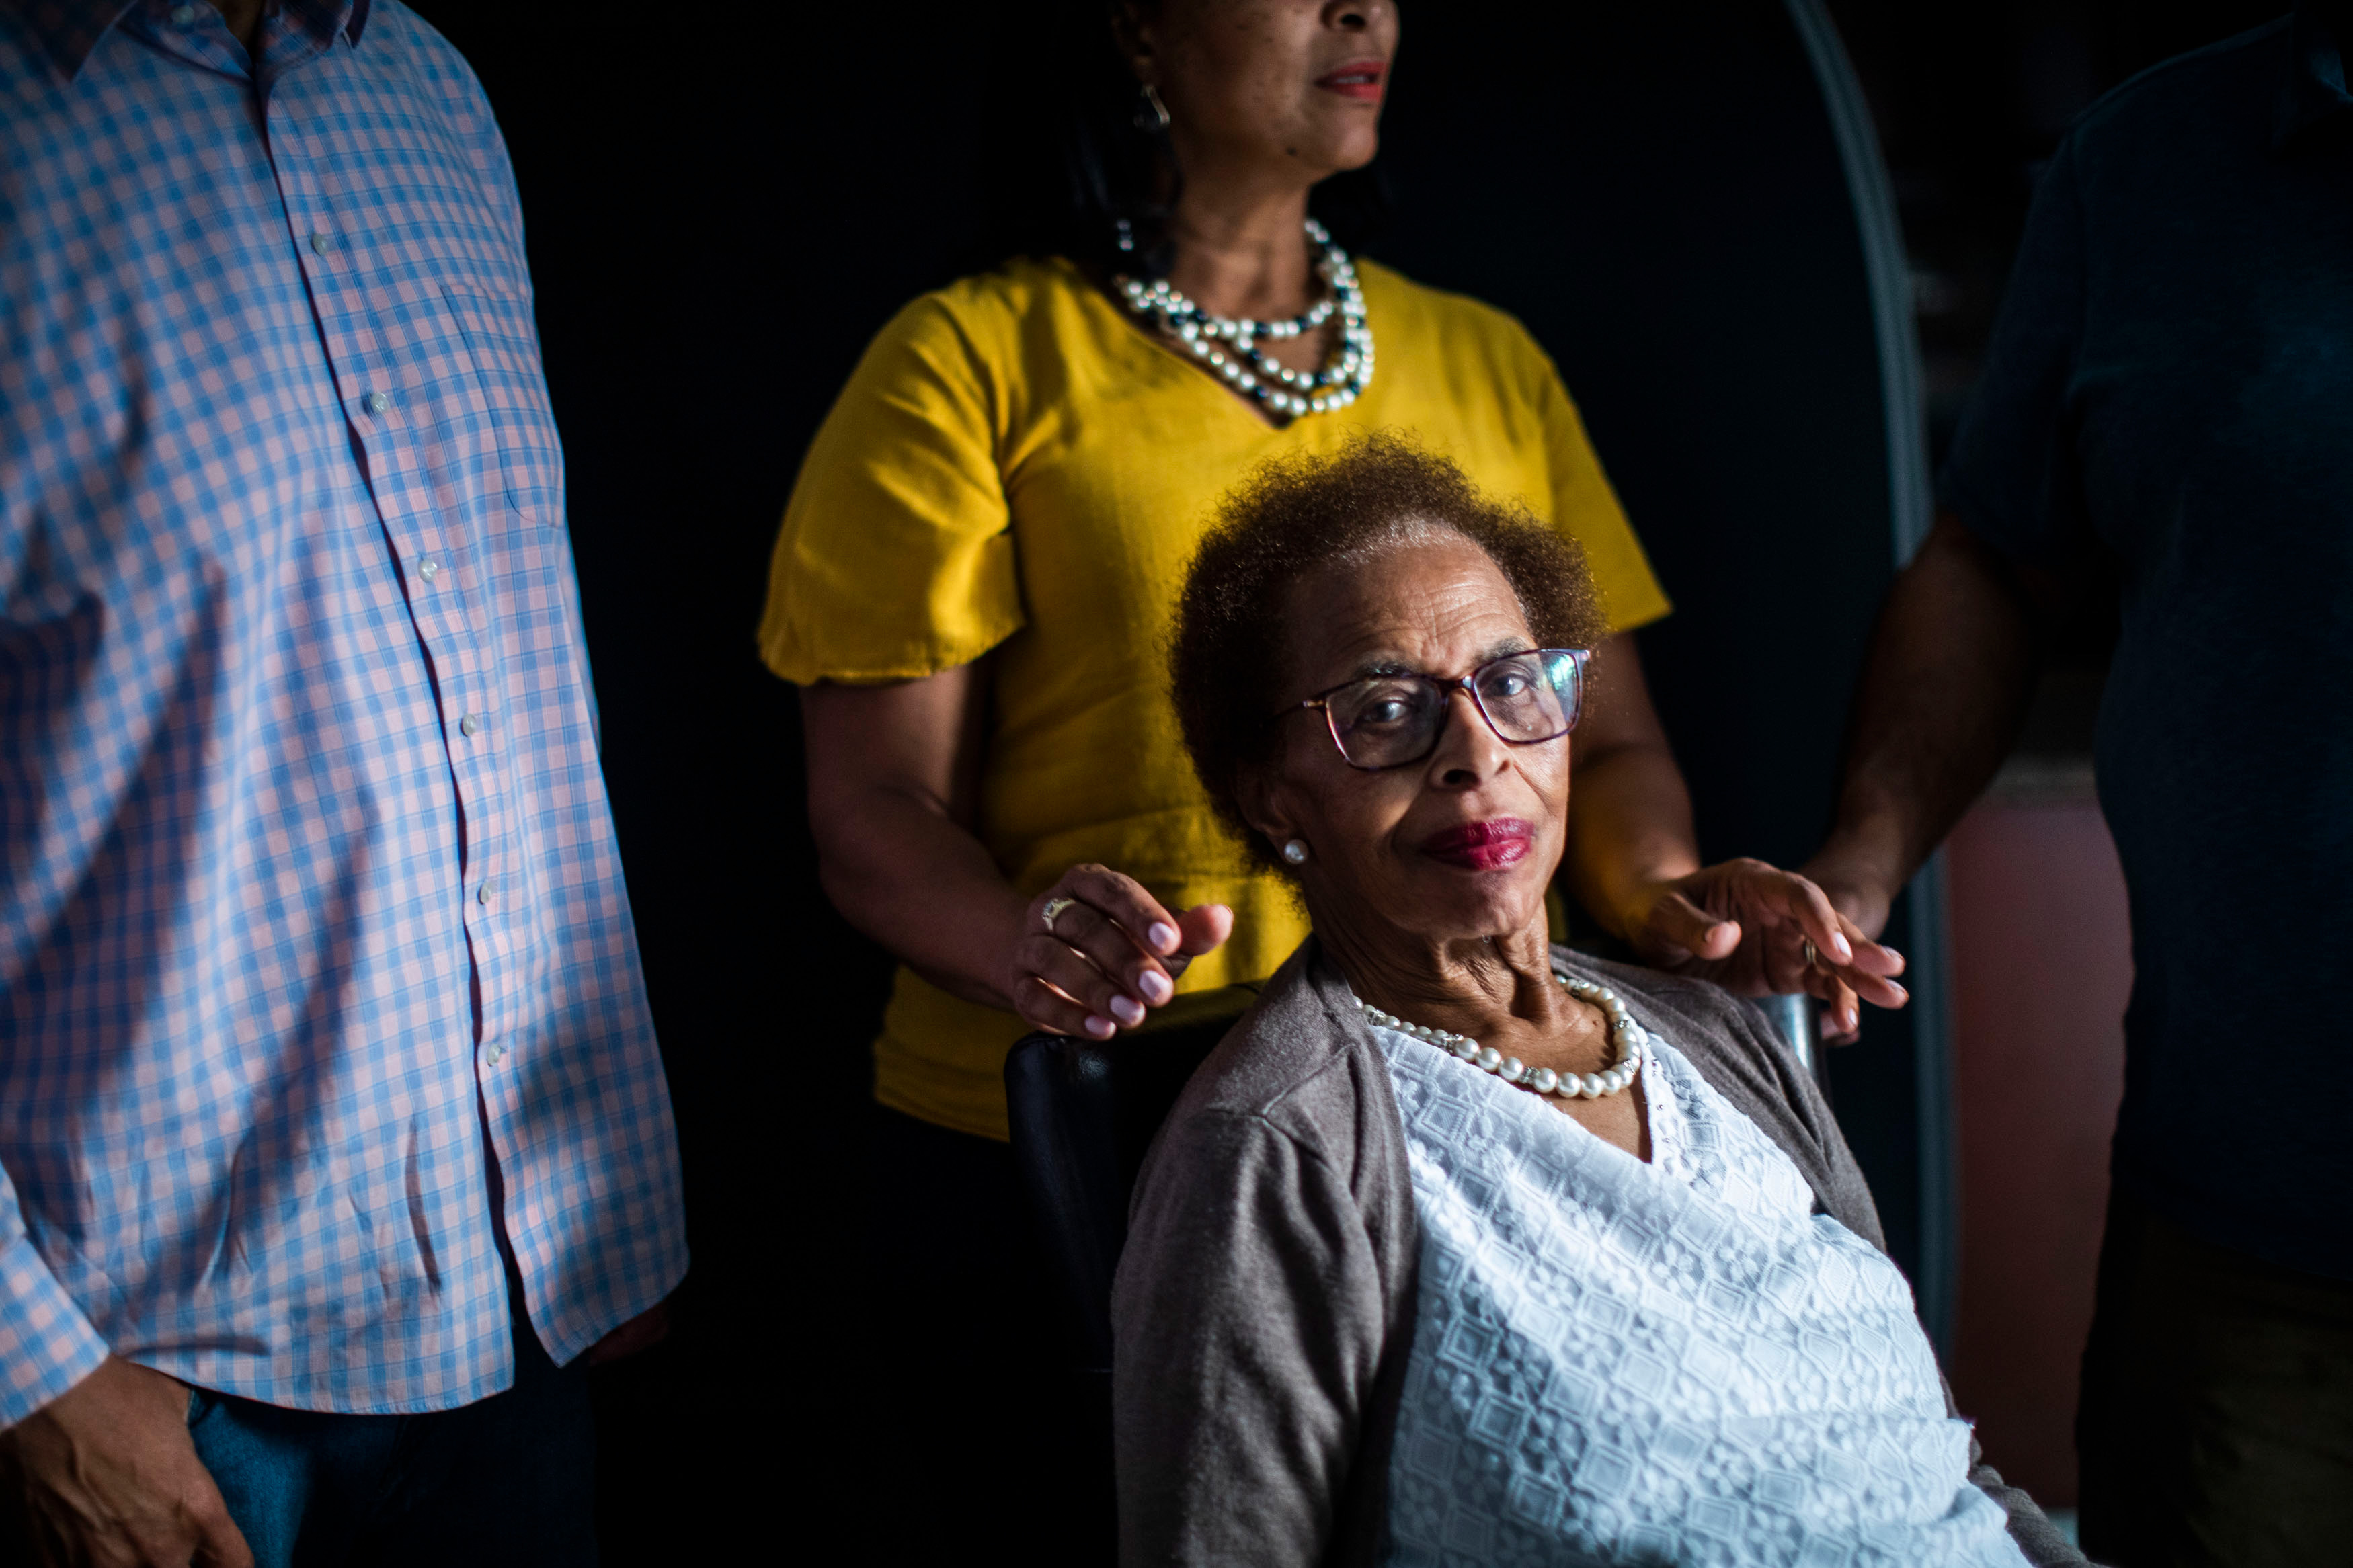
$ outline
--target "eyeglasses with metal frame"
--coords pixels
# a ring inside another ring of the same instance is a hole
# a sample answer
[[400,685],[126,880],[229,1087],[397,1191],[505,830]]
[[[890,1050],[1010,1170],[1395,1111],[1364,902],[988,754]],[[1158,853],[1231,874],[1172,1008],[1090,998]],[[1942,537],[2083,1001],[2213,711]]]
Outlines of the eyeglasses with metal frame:
[[1534,745],[1562,738],[1574,730],[1581,710],[1583,680],[1592,652],[1579,648],[1542,648],[1506,654],[1487,661],[1461,678],[1443,678],[1406,671],[1363,676],[1310,697],[1275,717],[1301,709],[1322,709],[1335,746],[1350,767],[1375,772],[1420,762],[1434,752],[1451,707],[1451,693],[1463,689],[1491,730],[1509,745]]

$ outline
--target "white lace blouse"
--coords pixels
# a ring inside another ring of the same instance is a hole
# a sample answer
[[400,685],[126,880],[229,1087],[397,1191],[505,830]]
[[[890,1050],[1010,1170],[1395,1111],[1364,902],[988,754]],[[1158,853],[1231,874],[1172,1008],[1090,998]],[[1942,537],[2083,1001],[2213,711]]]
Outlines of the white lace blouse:
[[1646,1165],[1534,1097],[1403,1034],[1377,1028],[1405,1123],[1421,1244],[1418,1323],[1391,1460],[1389,1563],[1411,1565],[1559,1563],[2021,1565],[2000,1507],[1968,1480],[1968,1426],[1947,1415],[1936,1365],[1902,1275],[1881,1252],[1814,1207],[1809,1185],[1780,1149],[1662,1041],[1643,1078],[1654,1160]]

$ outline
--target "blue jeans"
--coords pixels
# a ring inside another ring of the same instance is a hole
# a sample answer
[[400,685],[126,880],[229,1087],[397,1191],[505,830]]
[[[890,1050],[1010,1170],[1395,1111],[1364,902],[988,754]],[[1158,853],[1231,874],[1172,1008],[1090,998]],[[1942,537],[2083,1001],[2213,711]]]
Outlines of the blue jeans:
[[509,1390],[457,1409],[417,1415],[354,1415],[290,1410],[200,1389],[192,1392],[189,1420],[197,1455],[211,1473],[261,1568],[340,1568],[343,1564],[424,1565],[427,1568],[594,1568],[597,1558],[593,1516],[595,1439],[584,1359],[559,1370],[518,1314],[515,1329],[516,1380]]

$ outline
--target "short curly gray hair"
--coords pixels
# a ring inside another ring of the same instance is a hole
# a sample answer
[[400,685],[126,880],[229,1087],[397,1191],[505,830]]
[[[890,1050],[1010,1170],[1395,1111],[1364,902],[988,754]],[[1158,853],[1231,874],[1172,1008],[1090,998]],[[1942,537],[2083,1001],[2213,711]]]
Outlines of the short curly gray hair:
[[1591,647],[1607,633],[1590,574],[1579,546],[1520,507],[1489,499],[1450,460],[1392,431],[1362,436],[1331,456],[1310,455],[1268,462],[1227,496],[1188,568],[1170,638],[1168,656],[1172,693],[1190,760],[1220,819],[1262,867],[1292,874],[1242,817],[1235,787],[1242,767],[1270,759],[1275,731],[1266,718],[1282,698],[1273,686],[1285,666],[1288,594],[1297,581],[1335,563],[1448,531],[1482,548],[1511,585],[1541,647]]

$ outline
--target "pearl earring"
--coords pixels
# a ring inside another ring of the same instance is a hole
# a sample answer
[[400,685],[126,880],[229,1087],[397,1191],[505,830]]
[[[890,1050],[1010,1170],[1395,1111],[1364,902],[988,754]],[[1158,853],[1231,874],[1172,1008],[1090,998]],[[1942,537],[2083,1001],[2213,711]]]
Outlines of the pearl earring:
[[1284,844],[1282,850],[1282,858],[1290,865],[1296,866],[1303,864],[1309,858],[1308,847],[1303,840],[1293,838]]

